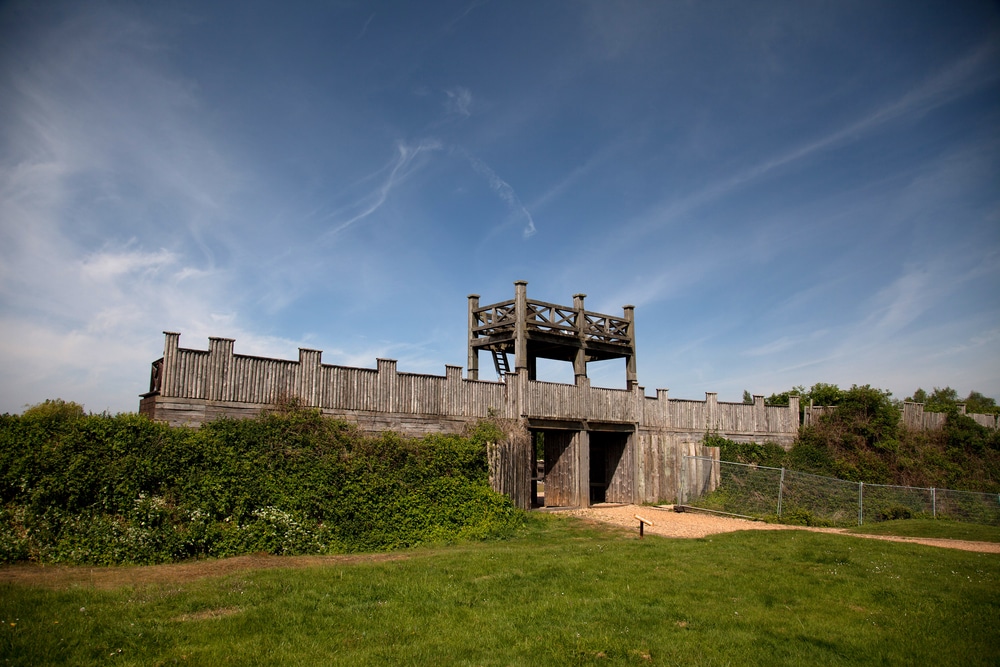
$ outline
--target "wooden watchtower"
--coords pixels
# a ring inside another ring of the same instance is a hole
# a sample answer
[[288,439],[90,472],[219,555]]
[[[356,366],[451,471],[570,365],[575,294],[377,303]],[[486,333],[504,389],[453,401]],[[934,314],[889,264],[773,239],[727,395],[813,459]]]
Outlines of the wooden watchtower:
[[536,363],[539,358],[567,361],[573,364],[577,383],[587,376],[587,362],[622,358],[626,359],[626,379],[629,390],[637,385],[634,328],[634,305],[625,305],[622,317],[587,311],[584,306],[585,294],[574,294],[572,307],[527,299],[527,281],[515,281],[515,299],[480,307],[478,294],[469,295],[468,329],[468,379],[478,380],[478,354],[481,349],[491,352],[499,378],[511,372],[508,355],[514,355],[514,372],[526,372],[530,380],[536,380]]

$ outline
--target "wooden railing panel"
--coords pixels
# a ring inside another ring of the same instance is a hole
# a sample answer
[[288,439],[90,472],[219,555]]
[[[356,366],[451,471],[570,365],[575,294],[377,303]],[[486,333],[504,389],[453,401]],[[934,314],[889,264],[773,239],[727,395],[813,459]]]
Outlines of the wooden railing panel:
[[573,336],[577,335],[577,312],[574,308],[538,301],[527,301],[527,314],[526,312],[528,328],[555,333],[567,334]]
[[[573,307],[535,300],[526,300],[526,324],[528,329],[570,336],[578,335],[581,323],[579,322],[580,312]],[[626,319],[592,311],[584,310],[582,327],[584,336],[589,340],[601,342],[627,345],[632,342],[632,323]],[[473,333],[480,336],[489,336],[513,329],[516,322],[516,309],[514,299],[477,308],[472,311],[475,322]]]
[[174,396],[206,399],[206,382],[207,378],[209,353],[204,350],[178,350],[176,358],[177,372],[172,374],[172,386],[170,395]]
[[691,430],[708,428],[707,409],[707,403],[702,401],[684,400],[671,399],[669,403],[669,417],[671,426],[678,429]]
[[[461,380],[459,387],[461,394],[458,401],[460,408],[455,414],[464,417],[487,417],[492,413],[502,417],[512,419],[521,417],[510,409],[513,403],[507,399],[508,388],[504,383],[470,380]],[[512,383],[515,378],[511,378]]]
[[593,312],[585,311],[584,316],[584,335],[589,339],[605,342],[627,344],[631,342],[631,323],[627,320]]
[[628,390],[589,387],[588,395],[588,409],[589,419],[601,421],[624,422],[634,422],[638,421],[635,408],[636,393]]

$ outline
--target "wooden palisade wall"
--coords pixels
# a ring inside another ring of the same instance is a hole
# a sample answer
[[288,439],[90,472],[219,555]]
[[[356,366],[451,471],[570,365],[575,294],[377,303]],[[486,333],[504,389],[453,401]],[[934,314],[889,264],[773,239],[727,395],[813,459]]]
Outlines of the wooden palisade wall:
[[[707,393],[704,401],[670,400],[667,390],[658,390],[653,398],[645,396],[644,388],[614,389],[592,387],[585,376],[572,385],[529,381],[526,373],[512,373],[500,382],[464,379],[461,366],[446,366],[444,376],[398,372],[395,360],[379,359],[374,370],[323,364],[321,350],[299,349],[299,360],[281,360],[235,354],[233,339],[210,338],[208,351],[180,348],[179,334],[167,332],[163,357],[155,362],[152,385],[141,401],[139,411],[153,419],[176,425],[198,426],[218,417],[251,417],[277,405],[293,403],[353,422],[368,431],[393,430],[413,437],[433,433],[459,433],[469,424],[489,416],[508,420],[574,424],[546,439],[546,447],[554,449],[547,458],[546,504],[575,505],[588,503],[589,433],[591,426],[627,433],[624,448],[607,486],[607,500],[626,502],[653,502],[676,497],[683,453],[713,454],[700,443],[707,431],[742,441],[773,441],[789,447],[798,429],[798,404],[787,407],[766,407],[759,396],[752,405],[718,402],[715,393]],[[531,442],[512,437],[508,442],[495,443],[490,451],[492,483],[521,507],[530,502]]]

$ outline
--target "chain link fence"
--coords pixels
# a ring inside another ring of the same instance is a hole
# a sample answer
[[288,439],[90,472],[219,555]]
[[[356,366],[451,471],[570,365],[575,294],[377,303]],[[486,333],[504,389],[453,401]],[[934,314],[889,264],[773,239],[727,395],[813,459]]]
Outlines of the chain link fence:
[[995,525],[1000,525],[1000,495],[946,489],[867,484],[784,469],[716,460],[708,457],[684,456],[679,504],[736,515],[795,523],[848,526],[894,519],[925,517]]

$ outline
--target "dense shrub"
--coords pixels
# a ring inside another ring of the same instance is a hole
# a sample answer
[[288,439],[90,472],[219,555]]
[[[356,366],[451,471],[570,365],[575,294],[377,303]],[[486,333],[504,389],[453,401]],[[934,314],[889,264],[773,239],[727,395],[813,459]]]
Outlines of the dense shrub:
[[704,440],[704,445],[720,447],[720,460],[741,463],[780,468],[784,466],[787,452],[778,444],[771,442],[760,443],[748,442],[736,442],[717,435],[707,435]]
[[505,498],[489,490],[484,444],[493,433],[483,425],[466,437],[438,436],[413,441],[390,434],[367,437],[344,422],[324,418],[316,411],[292,410],[248,420],[217,420],[198,430],[170,428],[133,414],[115,416],[42,413],[0,417],[0,562],[23,560],[86,563],[148,563],[255,552],[290,554],[393,549],[428,542],[504,535],[522,522],[522,514]]
[[875,520],[878,521],[901,520],[905,520],[913,518],[913,511],[907,506],[896,504],[880,510],[876,513]]
[[989,450],[1000,450],[1000,431],[982,426],[969,416],[959,413],[957,409],[947,410],[945,425],[943,429],[947,443],[948,449],[969,451],[980,455]]
[[780,519],[781,522],[790,525],[811,526],[827,526],[832,525],[830,521],[816,517],[812,511],[802,508],[794,508],[783,513]]
[[54,421],[59,421],[81,417],[85,415],[84,407],[77,403],[59,398],[55,399],[47,399],[40,403],[27,407],[23,413],[24,416]]
[[879,484],[944,488],[992,493],[1000,493],[1000,431],[982,426],[953,406],[949,409],[943,430],[908,430],[900,425],[900,413],[889,392],[864,385],[845,390],[820,383],[808,392],[801,388],[767,399],[786,403],[792,393],[821,397],[825,404],[833,404],[835,409],[819,418],[818,423],[801,428],[791,449],[785,453],[776,445],[760,445],[734,442],[713,434],[706,435],[705,444],[720,446],[722,460],[789,469],[869,484]]

